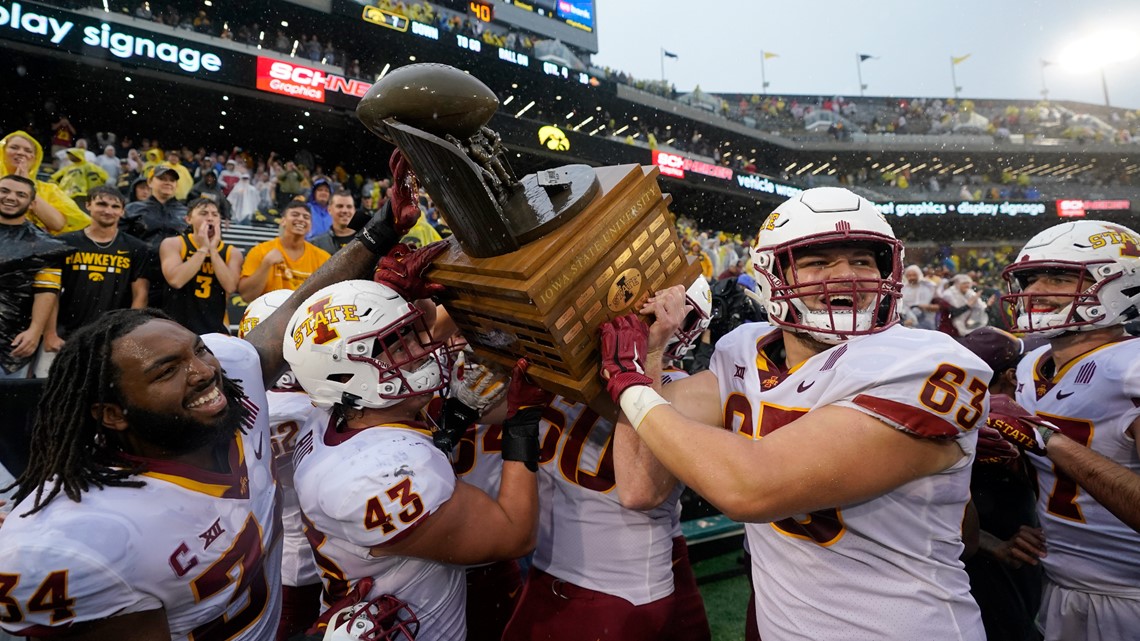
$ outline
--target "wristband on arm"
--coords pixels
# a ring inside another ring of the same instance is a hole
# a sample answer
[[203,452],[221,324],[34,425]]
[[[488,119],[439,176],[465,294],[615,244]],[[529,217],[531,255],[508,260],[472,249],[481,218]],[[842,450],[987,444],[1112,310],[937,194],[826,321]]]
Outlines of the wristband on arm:
[[385,255],[396,245],[399,239],[392,220],[391,200],[385,202],[381,208],[363,228],[356,234],[356,238],[370,251],[378,256]]
[[641,424],[650,410],[661,405],[670,405],[670,403],[651,387],[643,385],[637,385],[626,388],[621,394],[619,404],[623,412],[629,420],[634,430],[638,430]]

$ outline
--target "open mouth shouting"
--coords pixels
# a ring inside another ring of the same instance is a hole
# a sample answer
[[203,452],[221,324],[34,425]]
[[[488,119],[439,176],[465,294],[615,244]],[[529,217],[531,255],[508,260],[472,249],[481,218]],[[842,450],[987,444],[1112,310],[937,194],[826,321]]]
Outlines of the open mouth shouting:
[[855,301],[853,296],[847,295],[832,295],[827,297],[821,297],[821,303],[828,305],[834,310],[845,310],[850,311],[855,308]]

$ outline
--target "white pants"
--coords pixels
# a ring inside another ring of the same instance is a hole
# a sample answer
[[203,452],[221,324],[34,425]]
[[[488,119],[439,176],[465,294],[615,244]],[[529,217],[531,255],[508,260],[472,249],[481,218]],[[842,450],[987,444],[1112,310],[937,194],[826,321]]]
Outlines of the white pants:
[[1046,579],[1041,606],[1036,622],[1044,637],[1044,641],[1140,641],[1140,599],[1135,599],[1082,592],[1063,588]]

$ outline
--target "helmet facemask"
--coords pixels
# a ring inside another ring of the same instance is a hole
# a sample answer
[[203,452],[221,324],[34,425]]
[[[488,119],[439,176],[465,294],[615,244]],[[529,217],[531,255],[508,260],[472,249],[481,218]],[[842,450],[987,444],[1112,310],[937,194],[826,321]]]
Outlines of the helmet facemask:
[[[1110,260],[1082,263],[1067,261],[1030,260],[1013,263],[1002,272],[1007,284],[1008,293],[1002,296],[1002,304],[1008,318],[1014,319],[1017,330],[1048,338],[1071,332],[1087,331],[1117,325],[1137,316],[1135,305],[1124,309],[1113,309],[1101,299],[1101,293],[1113,289],[1119,289],[1122,272],[1120,266]],[[1073,293],[1030,293],[1025,291],[1030,285],[1030,276],[1060,272],[1076,275],[1076,284]],[[1068,300],[1067,304],[1057,305],[1056,300]]]
[[[869,232],[825,233],[800,238],[768,250],[755,252],[754,259],[762,278],[758,280],[762,298],[766,299],[770,320],[784,329],[805,334],[825,344],[837,344],[855,336],[881,331],[897,323],[896,304],[901,295],[901,244],[897,239]],[[801,281],[795,260],[796,254],[820,248],[862,246],[874,254],[878,277],[845,278]],[[807,300],[813,300],[815,304],[808,306]]]
[[[1018,330],[1049,339],[1067,333],[1087,331],[1116,326],[1137,318],[1140,301],[1140,237],[1131,229],[1106,221],[1083,220],[1063,223],[1044,230],[1029,240],[1019,253],[1017,260],[1002,272],[1009,292],[1002,297],[1003,307],[1015,322]],[[1028,292],[1032,276],[1048,277],[1060,273],[1076,276],[1076,283],[1071,286],[1037,287],[1032,289],[1061,289],[1062,293]]]
[[[364,401],[364,406],[377,407],[388,407],[404,399],[438,391],[447,387],[450,368],[450,352],[442,342],[432,340],[421,310],[410,305],[410,311],[392,325],[376,331],[348,337],[344,342],[344,356],[348,361],[370,365],[377,372],[376,389],[380,404]],[[342,401],[347,405],[359,405],[362,399],[346,391]],[[350,388],[362,374],[356,373],[344,382]]]
[[345,608],[334,615],[330,621],[324,637],[328,641],[414,641],[419,632],[419,620],[408,604],[392,595],[385,594],[369,601],[355,604]]

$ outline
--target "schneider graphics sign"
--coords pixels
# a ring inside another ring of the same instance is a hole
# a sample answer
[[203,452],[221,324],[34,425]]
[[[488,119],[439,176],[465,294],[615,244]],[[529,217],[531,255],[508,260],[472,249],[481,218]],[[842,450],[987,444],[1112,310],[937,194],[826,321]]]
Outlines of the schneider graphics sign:
[[199,43],[160,33],[46,6],[23,2],[0,2],[0,39],[6,39],[96,58],[113,59],[141,67],[239,84],[249,75],[251,56],[205,46]]
[[309,101],[353,108],[370,88],[371,84],[364,81],[352,79],[289,61],[284,61],[258,56],[256,67],[256,86],[259,90],[288,96]]

